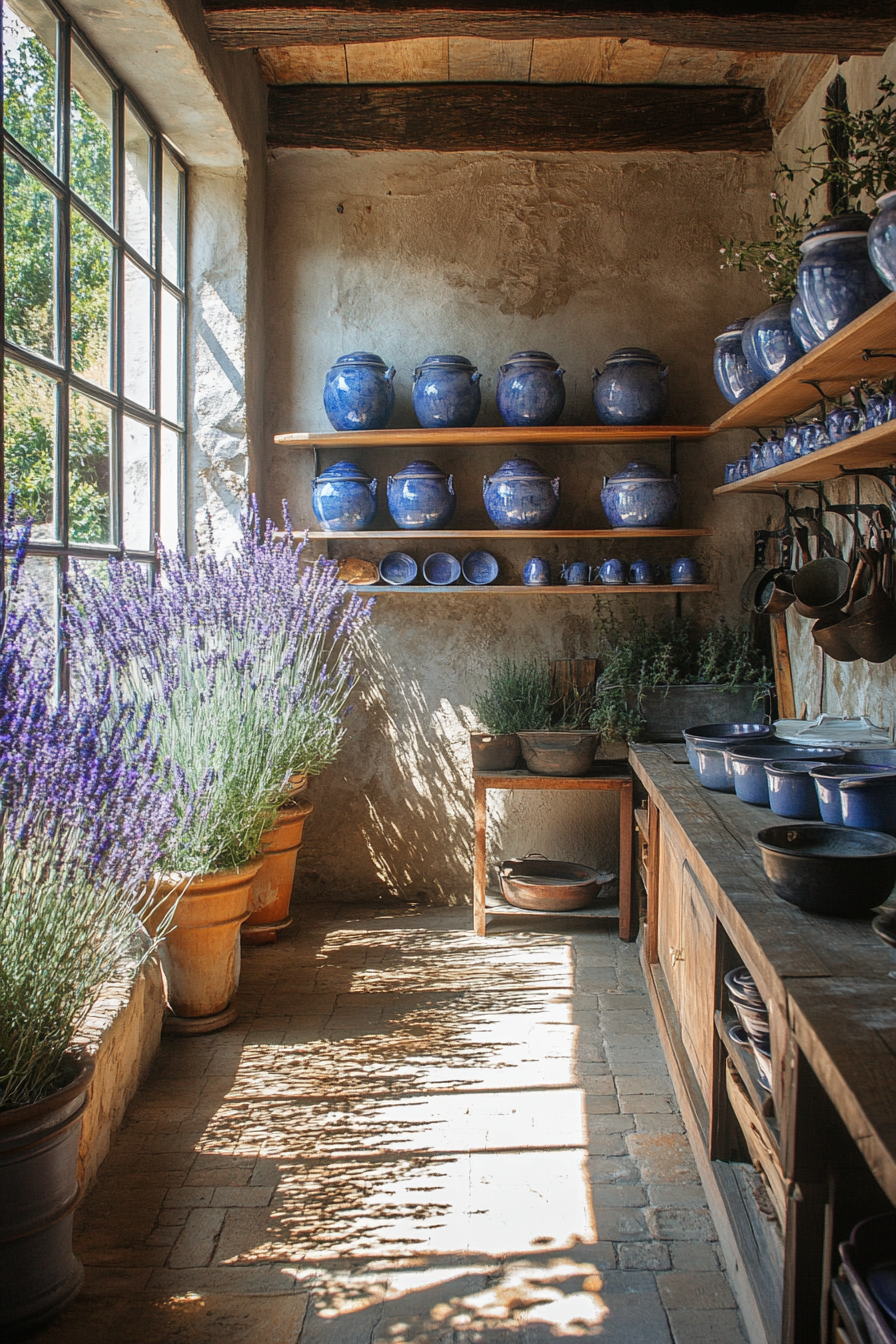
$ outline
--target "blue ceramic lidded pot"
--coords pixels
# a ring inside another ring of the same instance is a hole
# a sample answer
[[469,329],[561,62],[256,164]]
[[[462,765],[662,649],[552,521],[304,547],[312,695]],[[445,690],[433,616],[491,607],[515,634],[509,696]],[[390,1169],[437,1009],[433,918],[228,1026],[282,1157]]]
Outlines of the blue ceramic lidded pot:
[[886,422],[888,413],[887,398],[883,393],[873,393],[865,398],[865,427],[869,429],[876,427]]
[[632,584],[639,585],[652,585],[655,581],[655,575],[653,567],[651,563],[643,559],[636,559],[631,564],[629,572],[629,580]]
[[324,409],[331,424],[336,431],[381,430],[387,426],[394,409],[395,396],[393,379],[396,371],[393,365],[388,368],[378,355],[368,352],[358,351],[340,357],[327,373],[324,390]]
[[601,582],[606,585],[613,586],[624,585],[627,580],[627,567],[623,561],[615,558],[607,559],[600,567],[599,574]]
[[446,474],[431,461],[420,460],[411,463],[393,476],[389,477],[387,483],[387,500],[390,513],[397,526],[402,529],[438,529],[444,527],[455,513],[456,501],[452,476]]
[[800,424],[793,422],[785,426],[782,437],[782,462],[792,462],[799,454],[799,436]]
[[878,213],[872,221],[868,236],[868,250],[871,261],[878,274],[890,290],[896,290],[896,191],[891,191],[877,199]]
[[679,585],[698,584],[701,579],[701,571],[699,563],[691,557],[682,557],[672,562],[670,576],[672,584]]
[[742,319],[730,325],[715,339],[714,372],[720,391],[731,404],[737,404],[762,386],[767,379],[757,374],[750,366],[743,351],[742,334],[747,319]]
[[587,585],[590,579],[591,569],[587,562],[575,561],[561,566],[561,577],[564,584],[576,586]]
[[494,524],[501,529],[531,528],[545,528],[551,525],[559,507],[560,497],[560,480],[549,476],[540,466],[528,459],[509,459],[490,477],[483,477],[483,495],[486,511]]
[[550,563],[542,557],[531,557],[525,564],[523,572],[523,583],[528,586],[550,586]]
[[812,326],[806,313],[802,298],[798,293],[791,301],[790,310],[790,318],[791,326],[803,351],[807,353],[820,343],[820,338]]
[[791,323],[791,305],[789,300],[777,303],[745,323],[742,336],[742,348],[752,371],[767,381],[801,358],[804,352],[793,330]]
[[362,530],[368,527],[373,520],[377,507],[376,497],[377,481],[355,463],[341,461],[326,469],[312,483],[312,509],[323,530],[329,532],[346,532]]
[[854,212],[828,220],[809,231],[801,245],[802,258],[797,277],[798,289],[809,321],[821,341],[838,331],[886,296],[889,291],[872,265],[868,249],[869,217],[861,212]]
[[835,407],[828,414],[825,422],[827,433],[831,443],[836,443],[862,432],[865,422],[863,413],[855,406]]
[[600,501],[613,528],[662,527],[671,520],[680,504],[680,489],[678,477],[670,478],[652,464],[642,461],[630,463],[621,471],[609,478],[605,478]]
[[558,421],[565,403],[564,371],[553,357],[541,351],[525,351],[514,354],[500,367],[496,395],[498,409],[505,426],[551,426]]
[[809,422],[803,423],[799,428],[798,440],[800,457],[806,456],[819,449],[830,445],[830,440],[825,422],[817,418]]
[[668,399],[667,369],[656,354],[643,348],[630,347],[617,350],[606,359],[604,371],[593,370],[594,404],[600,423],[608,425],[641,425],[658,423],[665,413]]
[[480,374],[466,357],[456,355],[430,355],[414,371],[413,404],[418,421],[423,428],[460,428],[473,426],[481,406]]

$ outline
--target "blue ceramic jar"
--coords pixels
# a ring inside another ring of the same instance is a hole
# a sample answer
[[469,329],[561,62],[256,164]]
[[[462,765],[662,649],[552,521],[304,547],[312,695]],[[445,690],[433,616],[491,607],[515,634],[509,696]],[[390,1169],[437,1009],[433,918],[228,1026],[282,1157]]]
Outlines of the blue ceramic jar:
[[625,584],[627,580],[627,567],[623,561],[615,558],[607,559],[600,567],[599,576],[601,583],[611,586],[616,586]]
[[376,497],[377,481],[355,463],[341,461],[324,470],[312,483],[312,509],[323,530],[329,532],[343,532],[363,530],[373,521],[377,507]]
[[831,443],[836,443],[862,432],[865,423],[863,413],[855,406],[848,407],[835,407],[828,413],[825,423],[827,433]]
[[456,501],[452,476],[446,474],[432,462],[425,460],[412,462],[387,480],[387,500],[390,513],[397,526],[402,529],[438,529],[444,527],[455,513]]
[[514,354],[500,367],[496,395],[498,409],[505,426],[551,426],[558,421],[565,403],[564,371],[553,357],[541,351],[525,351]]
[[888,398],[882,393],[874,393],[865,398],[865,427],[869,429],[876,427],[886,422],[888,417]]
[[591,568],[587,562],[575,561],[561,566],[561,577],[564,584],[576,586],[588,585],[591,575]]
[[782,437],[782,462],[792,462],[799,454],[799,435],[800,425],[794,422],[785,426]]
[[474,425],[481,406],[480,374],[467,358],[457,355],[430,355],[415,369],[413,393],[414,411],[421,426],[425,428],[462,428]]
[[868,252],[872,263],[879,276],[890,290],[896,290],[896,191],[892,191],[879,198],[876,202],[879,212],[872,221],[868,236]]
[[396,372],[394,366],[388,368],[383,360],[374,353],[358,351],[340,357],[327,373],[324,390],[324,409],[331,424],[336,431],[381,430],[387,426],[394,409],[395,396],[393,379]]
[[791,325],[791,301],[782,301],[747,321],[743,329],[742,342],[743,350],[749,365],[755,374],[766,381],[774,377],[802,356],[804,352]]
[[809,321],[821,341],[841,329],[887,295],[888,290],[871,263],[868,250],[869,218],[859,211],[823,222],[809,232],[801,245],[802,258],[797,277],[797,285]]
[[549,586],[551,578],[549,561],[540,557],[531,557],[525,564],[523,571],[523,581],[526,586]]
[[608,357],[603,373],[595,368],[593,372],[595,410],[601,423],[608,425],[638,425],[659,423],[666,410],[668,398],[667,369],[657,355],[643,348],[620,348]]
[[680,504],[680,488],[677,476],[672,479],[648,462],[629,462],[626,468],[609,478],[605,477],[600,499],[612,528],[662,527],[672,519]]
[[791,326],[803,351],[808,352],[820,343],[820,338],[809,321],[801,296],[797,294],[791,302],[790,311],[790,318]]
[[737,404],[762,386],[767,379],[758,375],[750,366],[743,351],[742,334],[747,319],[743,319],[730,325],[715,339],[714,372],[720,391],[731,404]]
[[631,564],[629,572],[629,580],[632,584],[639,585],[651,585],[655,583],[655,575],[653,567],[651,563],[643,559],[636,559]]
[[540,466],[528,459],[508,459],[491,477],[485,476],[483,484],[483,498],[489,517],[498,528],[504,529],[549,527],[557,512],[560,500],[560,480],[549,476]]
[[799,428],[798,439],[800,457],[806,456],[819,449],[831,445],[825,422],[817,418],[811,421],[803,423]]
[[677,585],[698,584],[701,580],[701,571],[699,563],[695,559],[688,557],[682,557],[672,562],[670,570],[670,577],[672,584]]

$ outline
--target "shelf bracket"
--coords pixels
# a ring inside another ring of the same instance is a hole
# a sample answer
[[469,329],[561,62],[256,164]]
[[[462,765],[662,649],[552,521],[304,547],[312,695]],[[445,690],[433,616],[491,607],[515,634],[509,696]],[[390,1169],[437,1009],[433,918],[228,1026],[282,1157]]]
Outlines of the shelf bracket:
[[883,350],[871,349],[863,349],[861,353],[862,360],[866,362],[878,358],[885,358],[896,359],[896,352]]

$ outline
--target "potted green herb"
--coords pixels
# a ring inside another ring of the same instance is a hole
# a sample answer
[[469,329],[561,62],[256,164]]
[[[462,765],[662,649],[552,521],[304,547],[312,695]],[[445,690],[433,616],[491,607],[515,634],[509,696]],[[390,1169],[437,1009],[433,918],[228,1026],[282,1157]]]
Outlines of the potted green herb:
[[[592,764],[600,736],[588,724],[591,708],[590,697],[560,697],[554,693],[549,666],[534,660],[522,662],[504,659],[496,663],[483,692],[474,702],[474,708],[481,722],[494,730],[501,729],[506,742],[506,761],[514,751],[514,761],[521,750],[528,769],[535,774],[576,775],[586,773]],[[511,767],[503,764],[477,767],[498,769]],[[476,765],[477,749],[470,734]]]

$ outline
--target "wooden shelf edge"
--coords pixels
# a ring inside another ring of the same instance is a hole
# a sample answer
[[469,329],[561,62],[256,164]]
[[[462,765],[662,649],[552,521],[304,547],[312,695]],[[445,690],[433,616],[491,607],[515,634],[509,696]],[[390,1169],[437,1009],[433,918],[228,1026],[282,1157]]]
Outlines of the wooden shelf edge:
[[653,594],[678,594],[699,592],[704,593],[715,591],[715,585],[705,584],[661,585],[566,585],[530,586],[522,584],[510,585],[456,585],[348,585],[358,594],[382,595],[398,593],[457,595],[497,593],[504,595],[513,594],[562,594],[575,596],[590,595],[611,595],[615,596]]
[[274,442],[279,445],[306,448],[348,446],[363,448],[388,448],[416,446],[472,447],[494,445],[510,446],[514,444],[579,445],[661,441],[672,437],[690,439],[704,438],[714,431],[709,425],[609,426],[568,426],[558,425],[527,428],[500,426],[475,426],[464,429],[439,429],[405,428],[379,431],[367,430],[344,432],[290,432],[274,435]]
[[[345,532],[303,531],[296,530],[292,534],[294,539],[337,541],[382,540],[395,541],[421,539],[432,541],[455,540],[499,541],[505,539],[541,540],[546,539],[588,539],[621,540],[694,538],[713,535],[713,529],[701,528],[631,528],[625,529],[446,529]],[[275,532],[275,539],[282,539],[284,532]]]
[[734,494],[775,492],[778,487],[791,487],[816,481],[838,479],[849,472],[878,467],[886,468],[896,464],[896,421],[891,421],[821,449],[814,453],[735,482],[716,487],[713,492],[716,497]]
[[716,1030],[739,1077],[743,1083],[756,1114],[756,1120],[768,1143],[780,1161],[780,1139],[777,1123],[773,1125],[763,1110],[763,1104],[768,1095],[761,1086],[758,1080],[758,1072],[751,1052],[734,1041],[730,1036],[729,1025],[721,1011],[717,1009],[714,1016]]

